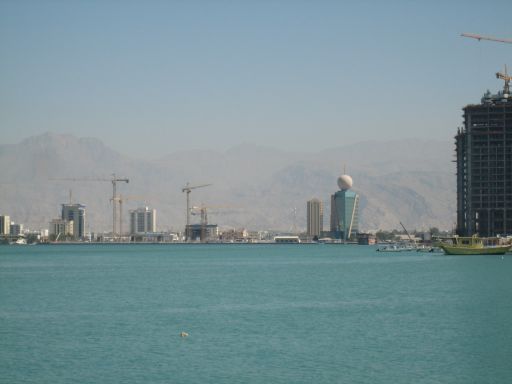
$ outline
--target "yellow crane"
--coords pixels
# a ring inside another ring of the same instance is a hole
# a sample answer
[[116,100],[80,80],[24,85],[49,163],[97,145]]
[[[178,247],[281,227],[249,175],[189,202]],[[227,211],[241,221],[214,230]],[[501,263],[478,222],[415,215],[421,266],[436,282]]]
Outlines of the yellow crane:
[[[467,33],[462,33],[461,36],[469,38],[477,39],[479,41],[484,40],[505,43],[512,44],[512,39],[508,39],[498,38],[491,36],[484,36],[475,34]],[[505,81],[504,90],[504,95],[510,95],[510,89],[509,84],[512,77],[508,75],[506,64],[504,73],[498,72],[496,73],[496,77]]]
[[509,76],[507,72],[507,67],[505,64],[505,68],[504,73],[498,72],[496,74],[496,78],[504,80],[505,83],[504,88],[504,92],[503,90],[504,95],[510,95],[510,90],[509,83],[510,85],[510,80],[512,80],[512,76]]
[[186,222],[185,233],[186,241],[190,240],[189,239],[189,233],[188,233],[190,226],[190,194],[193,189],[196,189],[206,187],[211,185],[213,184],[205,184],[193,186],[192,187],[188,181],[185,186],[182,188],[182,192],[187,194],[186,195]]

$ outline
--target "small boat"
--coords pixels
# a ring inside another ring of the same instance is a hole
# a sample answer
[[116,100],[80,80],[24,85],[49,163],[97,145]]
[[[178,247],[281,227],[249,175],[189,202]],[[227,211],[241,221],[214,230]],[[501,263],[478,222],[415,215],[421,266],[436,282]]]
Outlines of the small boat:
[[432,253],[436,250],[433,249],[435,248],[431,246],[427,246],[423,245],[416,248],[416,250],[417,252]]
[[471,237],[452,237],[452,244],[444,243],[440,243],[438,246],[444,250],[445,254],[452,255],[504,255],[511,247],[511,245],[484,245],[484,239],[474,235]]
[[398,252],[411,251],[415,250],[415,247],[409,245],[403,244],[391,244],[383,247],[379,247],[376,251],[381,252]]

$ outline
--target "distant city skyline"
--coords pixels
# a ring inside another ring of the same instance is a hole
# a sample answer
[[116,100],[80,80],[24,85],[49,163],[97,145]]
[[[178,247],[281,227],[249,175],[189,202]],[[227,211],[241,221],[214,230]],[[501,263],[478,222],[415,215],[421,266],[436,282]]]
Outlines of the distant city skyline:
[[510,38],[510,17],[512,5],[509,1],[389,2],[282,1],[278,2],[211,2],[117,1],[87,2],[20,1],[0,3],[0,47],[3,51],[0,66],[0,106],[1,144],[16,143],[27,137],[49,131],[84,137],[98,137],[117,151],[147,158],[155,158],[178,150],[212,148],[223,150],[245,142],[299,151],[313,151],[373,139],[381,140],[407,137],[452,140],[454,130],[462,124],[460,109],[469,102],[478,103],[485,90],[498,91],[502,85],[493,75],[507,63],[512,69],[512,50],[510,45],[472,40],[459,36],[463,32]]

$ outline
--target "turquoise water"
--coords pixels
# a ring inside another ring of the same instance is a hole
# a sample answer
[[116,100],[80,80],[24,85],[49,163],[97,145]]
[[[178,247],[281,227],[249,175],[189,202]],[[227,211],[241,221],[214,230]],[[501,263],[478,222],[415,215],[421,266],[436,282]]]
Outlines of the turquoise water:
[[[333,245],[89,245],[85,246],[0,246],[0,383],[509,383],[512,379],[512,256],[477,256],[463,257],[413,253],[378,254],[373,247]],[[182,330],[190,334],[186,339],[179,336]]]

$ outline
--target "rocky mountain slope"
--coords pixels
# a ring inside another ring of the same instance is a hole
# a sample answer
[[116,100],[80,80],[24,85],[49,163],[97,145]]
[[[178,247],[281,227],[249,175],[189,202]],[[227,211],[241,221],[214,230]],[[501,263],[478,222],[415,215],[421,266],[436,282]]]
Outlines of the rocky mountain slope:
[[261,229],[289,230],[295,226],[299,229],[305,228],[307,200],[316,196],[325,202],[325,223],[328,223],[330,195],[337,190],[336,179],[345,167],[354,180],[354,190],[361,195],[360,221],[362,230],[399,228],[400,220],[410,229],[426,229],[432,226],[448,229],[452,227],[455,220],[455,182],[452,143],[432,140],[404,140],[385,142],[370,141],[331,149],[315,153],[298,153],[247,144],[243,144],[224,152],[209,150],[176,152],[156,161],[135,160],[110,149],[98,139],[48,133],[39,136],[31,137],[17,144],[0,146],[0,214],[9,214],[13,220],[34,229],[47,227],[49,221],[59,215],[60,204],[70,200],[87,205],[88,230],[103,231],[111,228],[111,182],[91,179],[108,179],[112,173],[129,178],[131,183],[118,185],[119,193],[126,197],[123,213],[126,220],[128,210],[145,204],[157,209],[157,224],[160,230],[181,230],[185,222],[185,196],[180,190],[188,181],[192,184],[212,183],[210,187],[194,190],[191,195],[193,205],[211,206],[208,216],[210,221],[222,226]]

